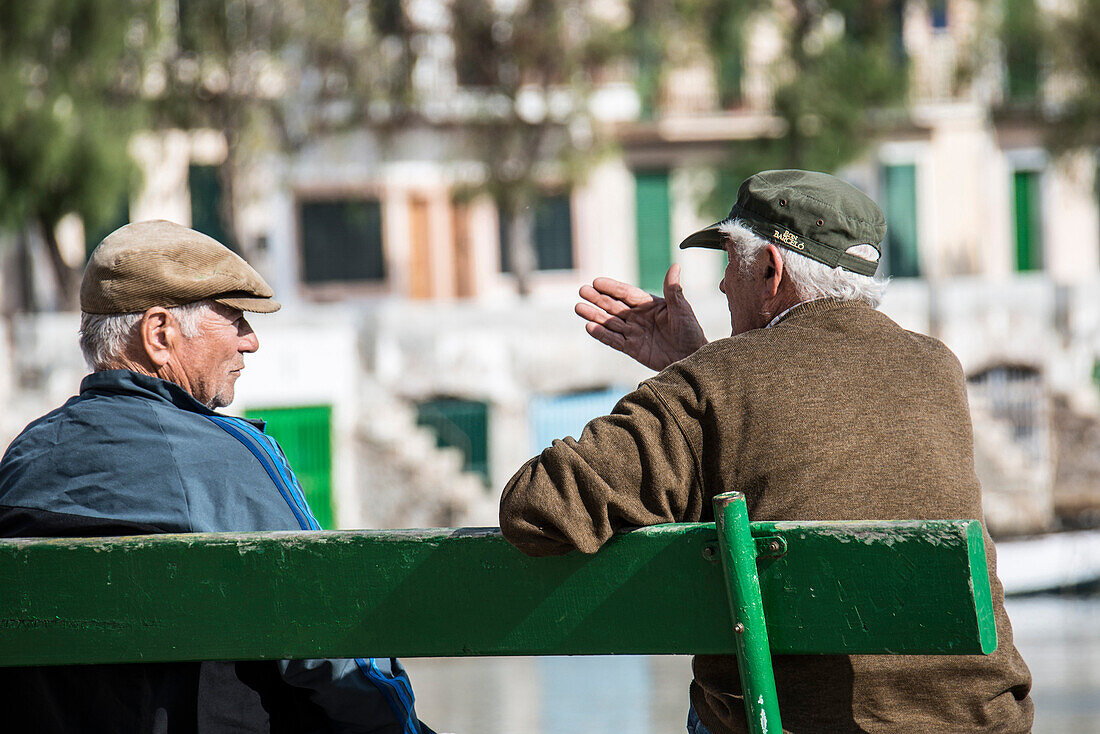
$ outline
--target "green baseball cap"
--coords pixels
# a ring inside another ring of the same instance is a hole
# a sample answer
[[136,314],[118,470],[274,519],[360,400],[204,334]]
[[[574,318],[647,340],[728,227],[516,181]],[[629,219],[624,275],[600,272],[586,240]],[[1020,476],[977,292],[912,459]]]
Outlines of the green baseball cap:
[[859,245],[872,245],[878,252],[886,233],[886,225],[882,212],[875,202],[850,184],[829,174],[799,170],[773,170],[758,173],[745,180],[739,188],[737,200],[727,218],[692,234],[680,243],[679,248],[700,247],[725,250],[726,235],[719,229],[732,219],[739,219],[753,232],[764,239],[832,267],[839,267],[866,276],[875,275],[878,263],[846,253],[849,248]]
[[163,220],[129,223],[106,237],[93,252],[84,273],[80,291],[81,311],[94,314],[117,314],[142,312],[155,306],[174,307],[208,299],[244,311],[266,313],[277,311],[280,307],[271,288],[249,264],[215,239],[178,224]]

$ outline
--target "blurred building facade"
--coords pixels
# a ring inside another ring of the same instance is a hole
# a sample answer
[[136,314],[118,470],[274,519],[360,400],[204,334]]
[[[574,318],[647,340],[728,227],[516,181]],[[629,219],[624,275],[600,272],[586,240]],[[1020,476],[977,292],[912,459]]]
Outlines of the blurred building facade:
[[[440,120],[382,134],[364,131],[315,140],[291,157],[272,157],[250,171],[236,193],[240,235],[286,308],[253,320],[263,347],[248,363],[233,410],[268,419],[294,465],[309,475],[315,503],[332,509],[331,524],[344,527],[495,523],[495,500],[512,471],[555,437],[577,434],[588,418],[603,413],[649,372],[587,338],[572,311],[578,286],[602,274],[637,283],[656,294],[671,262],[684,264],[683,284],[712,340],[729,330],[725,301],[717,291],[724,255],[675,249],[680,238],[713,220],[699,212],[729,142],[771,134],[775,127],[768,70],[784,52],[774,17],[764,12],[753,21],[737,100],[721,105],[710,61],[687,62],[668,75],[654,110],[645,110],[627,68],[607,75],[589,101],[614,148],[594,162],[581,183],[567,187],[550,171],[531,218],[536,260],[529,297],[517,296],[507,230],[490,198],[477,194],[478,162],[461,157],[463,126],[447,115],[472,93],[460,81],[453,49],[443,42],[422,82],[441,107]],[[866,155],[840,172],[882,204],[890,226],[881,269],[894,280],[881,309],[907,328],[934,334],[956,351],[970,380],[977,463],[986,490],[988,522],[1003,534],[1051,529],[1058,509],[1087,510],[1100,503],[1100,469],[1059,448],[1059,431],[1070,424],[1078,436],[1097,431],[1100,350],[1100,215],[1095,154],[1055,157],[1045,149],[1041,127],[1014,110],[1015,97],[1057,88],[1058,80],[1042,78],[1040,65],[1010,72],[1000,48],[982,46],[979,3],[963,0],[901,3],[899,41],[911,63],[910,100],[903,112],[884,118]],[[226,140],[216,129],[140,135],[132,151],[146,172],[145,185],[129,202],[129,219],[167,218],[221,237],[216,213],[221,193],[213,168],[226,156]],[[3,444],[25,423],[74,392],[83,370],[76,347],[76,314],[55,313],[11,317],[0,345],[0,400],[10,406],[0,426]],[[78,259],[94,237],[75,222],[62,235]]]

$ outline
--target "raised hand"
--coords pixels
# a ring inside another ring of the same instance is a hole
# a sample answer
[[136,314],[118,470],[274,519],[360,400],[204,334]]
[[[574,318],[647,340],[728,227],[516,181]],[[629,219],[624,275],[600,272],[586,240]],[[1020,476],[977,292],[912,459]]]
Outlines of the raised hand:
[[707,342],[701,327],[680,286],[680,266],[674,263],[666,274],[663,286],[664,298],[654,296],[637,287],[609,278],[601,277],[580,289],[579,294],[585,301],[576,305],[575,312],[587,321],[585,327],[588,333],[601,342],[624,353],[652,369],[659,370],[691,354]]

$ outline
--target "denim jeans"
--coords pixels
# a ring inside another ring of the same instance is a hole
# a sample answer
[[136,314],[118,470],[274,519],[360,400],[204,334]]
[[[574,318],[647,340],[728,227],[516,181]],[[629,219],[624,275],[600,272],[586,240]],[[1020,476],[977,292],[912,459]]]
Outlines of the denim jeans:
[[687,721],[687,732],[690,734],[712,734],[709,730],[700,720],[693,707],[689,705],[689,709]]

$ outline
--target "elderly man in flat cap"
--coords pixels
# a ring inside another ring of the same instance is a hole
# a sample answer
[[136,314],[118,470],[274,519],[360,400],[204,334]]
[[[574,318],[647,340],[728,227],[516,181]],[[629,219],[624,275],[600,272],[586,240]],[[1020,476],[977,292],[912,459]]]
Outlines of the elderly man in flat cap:
[[[724,491],[744,492],[752,520],[864,520],[982,518],[980,487],[974,470],[972,432],[963,373],[955,356],[937,340],[904,330],[875,309],[886,285],[873,277],[886,226],[878,206],[851,185],[821,172],[765,171],[744,181],[728,218],[688,237],[680,246],[725,249],[729,262],[719,286],[728,300],[732,336],[708,343],[680,288],[677,264],[666,275],[663,299],[605,277],[582,289],[577,311],[591,336],[660,372],[621,400],[611,415],[591,420],[578,439],[559,440],[523,466],[504,489],[499,518],[506,538],[533,556],[596,550],[619,528],[680,521],[711,521],[713,496]],[[777,656],[774,663],[783,726],[790,732],[1028,732],[1031,726],[1030,673],[1014,646],[1001,586],[992,575],[999,648],[989,656]],[[747,730],[735,659],[723,656],[697,656],[690,691],[689,732],[725,734]]]
[[[320,529],[280,448],[263,430],[263,424],[217,413],[233,400],[235,384],[258,341],[243,312],[268,313],[281,308],[261,276],[242,259],[211,238],[166,220],[128,224],[105,238],[92,255],[82,282],[80,347],[93,372],[84,379],[75,398],[29,425],[12,443],[0,463],[0,536],[94,536],[148,533]],[[119,665],[0,669],[0,698],[8,712],[21,711],[28,732],[385,732],[395,734],[430,732],[416,718],[409,680],[396,659],[359,659]]]

